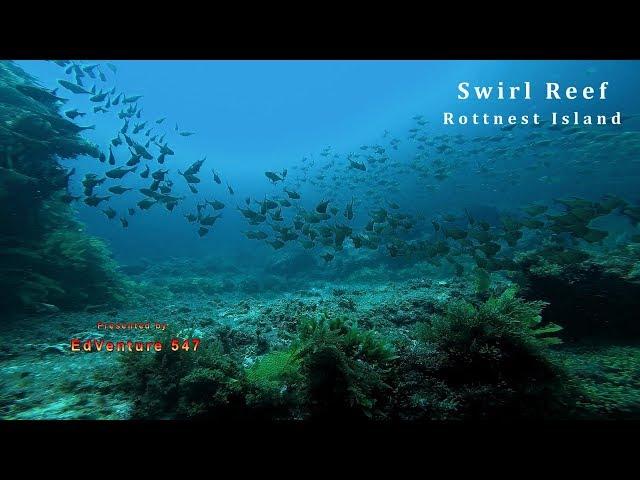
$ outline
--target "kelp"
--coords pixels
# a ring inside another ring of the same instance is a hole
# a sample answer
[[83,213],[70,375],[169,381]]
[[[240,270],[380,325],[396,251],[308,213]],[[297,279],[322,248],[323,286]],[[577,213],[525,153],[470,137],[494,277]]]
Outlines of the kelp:
[[117,267],[104,243],[84,233],[81,225],[73,219],[73,210],[59,198],[66,189],[67,177],[65,169],[59,164],[59,158],[72,158],[82,155],[99,155],[98,148],[79,136],[59,112],[59,102],[54,99],[17,65],[4,60],[0,64],[0,260],[0,287],[3,292],[0,301],[0,310],[9,312],[38,311],[41,304],[52,304],[59,308],[79,309],[89,304],[104,303],[116,303],[124,300],[126,281],[117,272]]
[[560,245],[547,246],[518,255],[516,261],[521,273],[517,279],[521,285],[524,297],[530,299],[542,299],[550,304],[543,314],[544,320],[564,326],[562,334],[565,340],[577,341],[589,338],[600,341],[635,342],[640,338],[640,323],[636,321],[637,312],[640,307],[640,247],[631,244],[601,253],[591,253],[575,248],[564,248]]
[[412,376],[423,375],[420,384],[408,383],[399,390],[407,389],[411,396],[426,399],[429,418],[444,418],[448,416],[467,418],[490,417],[537,417],[561,413],[565,416],[570,406],[566,376],[562,367],[553,360],[549,347],[561,343],[557,333],[562,329],[557,325],[543,322],[541,312],[546,306],[545,302],[524,300],[516,295],[516,288],[511,288],[477,306],[462,300],[453,301],[443,315],[437,315],[416,326],[415,338],[423,344],[421,354],[411,353],[402,361]]

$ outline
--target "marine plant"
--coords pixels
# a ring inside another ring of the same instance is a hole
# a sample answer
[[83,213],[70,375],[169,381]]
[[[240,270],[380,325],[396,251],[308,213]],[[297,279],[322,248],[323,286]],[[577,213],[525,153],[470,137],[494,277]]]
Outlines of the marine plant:
[[390,364],[395,357],[393,349],[385,340],[372,331],[364,331],[340,317],[332,317],[324,313],[318,318],[307,318],[300,323],[297,340],[294,344],[304,378],[304,389],[310,411],[313,416],[323,416],[329,414],[334,418],[338,416],[354,418],[382,416],[384,403],[390,390],[387,380]]
[[268,415],[274,418],[285,418],[298,417],[301,413],[304,401],[303,389],[304,377],[302,373],[300,360],[297,356],[297,351],[294,347],[289,349],[276,351],[266,354],[246,370],[246,374],[248,386],[247,393],[247,403],[250,408],[266,412],[262,415]]
[[125,353],[121,357],[122,374],[120,378],[120,388],[134,397],[134,408],[132,416],[136,418],[227,418],[242,409],[244,405],[243,393],[245,382],[243,369],[232,356],[224,354],[219,342],[207,340],[197,352],[180,350],[172,351],[169,347],[171,338],[176,337],[175,333],[167,333],[161,341],[164,347],[160,352],[139,352]]
[[70,173],[59,164],[59,158],[72,158],[82,155],[99,156],[98,149],[78,135],[78,130],[74,124],[62,118],[59,111],[60,99],[34,82],[36,81],[12,62],[2,61],[0,67],[0,253],[2,259],[0,270],[0,286],[4,293],[0,302],[0,309],[6,312],[25,311],[29,312],[54,311],[58,308],[79,309],[91,304],[121,302],[124,298],[123,293],[129,285],[116,272],[116,267],[104,243],[87,235],[73,218],[73,211],[65,200]]
[[323,312],[316,317],[304,317],[299,322],[296,336],[289,348],[272,352],[264,356],[247,369],[248,391],[248,404],[255,408],[270,410],[275,417],[297,418],[301,417],[355,419],[371,417],[380,418],[385,415],[384,410],[390,388],[388,384],[391,363],[395,356],[393,349],[385,340],[372,331],[365,331],[350,323],[344,318]]
[[549,347],[561,343],[556,334],[562,329],[556,324],[542,324],[541,310],[545,307],[545,303],[540,301],[527,302],[517,297],[515,288],[509,288],[500,295],[489,299],[478,307],[460,299],[452,302],[444,314],[435,316],[416,327],[416,338],[429,347],[430,375],[446,384],[449,391],[448,396],[456,401],[458,416],[467,417],[504,415],[535,416],[561,407],[565,399],[563,383],[564,373],[549,354]]
[[546,300],[550,305],[544,312],[545,321],[556,323],[564,328],[562,335],[566,340],[577,341],[587,338],[620,342],[636,341],[640,336],[640,325],[636,319],[640,296],[640,282],[634,272],[640,258],[640,252],[634,245],[627,245],[599,254],[587,253],[581,250],[549,245],[517,256],[523,297]]
[[486,270],[482,268],[477,268],[475,271],[476,276],[475,279],[475,285],[476,293],[482,294],[488,291],[491,285],[491,278],[490,273]]
[[640,357],[637,346],[588,345],[576,347],[563,352],[562,360],[578,389],[578,404],[582,418],[623,419],[640,419]]

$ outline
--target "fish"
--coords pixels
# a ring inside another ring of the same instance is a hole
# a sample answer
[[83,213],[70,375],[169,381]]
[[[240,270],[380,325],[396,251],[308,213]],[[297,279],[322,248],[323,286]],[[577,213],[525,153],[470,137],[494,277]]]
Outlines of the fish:
[[92,102],[97,103],[103,102],[106,98],[108,94],[108,92],[105,93],[105,92],[100,91],[100,93],[94,95],[88,99]]
[[314,208],[316,212],[321,214],[326,213],[326,211],[327,207],[330,202],[329,200],[324,200],[317,204],[318,205]]
[[365,162],[358,162],[351,159],[349,159],[350,163],[350,168],[355,169],[362,171],[366,171],[366,167],[364,163]]
[[210,230],[204,227],[200,226],[198,230],[198,234],[201,238],[202,237],[208,233],[209,231]]
[[347,206],[345,210],[344,215],[348,220],[352,220],[354,218],[353,207],[354,200],[352,196],[352,200],[351,201]]
[[215,171],[212,170],[213,176],[215,183],[220,184],[221,184],[221,180],[220,178]]
[[114,219],[117,214],[117,213],[112,207],[108,207],[106,210],[102,210],[109,220]]
[[124,96],[123,101],[124,104],[129,104],[134,103],[143,97],[142,95],[133,95],[135,96],[128,97]]
[[107,171],[105,174],[108,178],[119,179],[123,178],[127,173],[134,172],[136,171],[137,167],[128,168],[118,167],[118,168]]
[[540,229],[544,227],[544,222],[541,221],[536,219],[525,219],[521,221],[521,222],[524,227],[531,229]]
[[131,188],[126,188],[122,186],[118,185],[111,187],[108,190],[112,193],[119,195],[131,190],[133,189]]
[[227,183],[227,185],[228,191],[230,195],[234,195],[234,191],[231,186]]
[[151,174],[151,176],[154,180],[163,181],[166,175],[169,171],[170,170],[165,170],[159,169]]
[[544,213],[548,210],[548,207],[544,205],[533,204],[522,208],[523,209],[527,215],[534,217]]
[[150,173],[150,169],[148,165],[146,165],[144,171],[140,173],[140,177],[144,178],[148,178]]
[[468,234],[468,232],[458,228],[454,227],[449,227],[444,231],[445,233],[445,237],[454,239],[455,240],[460,240],[466,238]]
[[217,200],[210,201],[206,200],[204,201],[209,205],[215,210],[220,210],[225,208],[225,204]]
[[98,68],[98,64],[90,64],[92,65],[87,65],[82,67],[82,71],[88,74],[90,78],[95,79],[96,77],[94,71],[97,66]]
[[145,127],[147,122],[142,122],[144,123],[137,123],[134,125],[133,134],[136,134],[143,130]]
[[472,226],[475,224],[475,218],[470,214],[466,208],[464,210],[467,218],[468,224]]
[[288,196],[291,199],[301,199],[300,194],[294,191],[290,191],[286,189],[284,189],[284,191]]
[[29,85],[25,84],[19,84],[15,86],[17,90],[34,99],[42,103],[52,104],[61,103],[67,103],[69,99],[58,97],[57,92],[58,88],[50,90],[36,86]]
[[137,203],[138,207],[143,210],[147,210],[157,203],[159,202],[156,200],[144,199],[138,202]]
[[93,188],[103,183],[107,178],[98,179],[97,175],[93,174],[86,174],[81,183],[84,188],[84,192],[85,196],[92,196]]
[[87,114],[79,111],[78,110],[78,109],[75,109],[71,110],[64,112],[65,116],[66,116],[72,120],[78,117],[83,117]]
[[262,213],[266,213],[267,210],[271,210],[277,208],[279,204],[277,202],[267,198],[266,199],[266,195],[265,198],[263,202],[256,201],[257,204],[261,206],[261,209]]
[[244,232],[244,234],[248,239],[263,240],[267,238],[268,238],[268,234],[262,231],[246,231],[248,232]]
[[496,255],[501,249],[501,245],[495,242],[487,242],[473,248],[481,250],[487,257],[492,257]]
[[132,145],[131,145],[135,152],[143,158],[147,160],[152,160],[153,156],[146,150],[146,148],[139,144],[135,142],[134,141]]
[[206,217],[201,218],[199,222],[200,222],[201,225],[212,226],[222,215],[223,214],[220,214],[216,215],[210,215]]
[[184,173],[179,170],[178,169],[178,174],[183,176],[187,182],[187,183],[191,184],[195,184],[200,183],[200,179],[194,175],[192,174]]
[[129,225],[128,221],[125,218],[121,217],[120,220],[121,224],[123,228],[127,228]]
[[285,246],[285,243],[282,241],[278,239],[276,239],[272,241],[265,241],[266,243],[270,245],[276,250],[280,249]]
[[71,202],[77,201],[82,197],[80,196],[75,196],[68,194],[64,194],[60,196],[60,199],[63,203],[68,204],[73,203]]
[[264,174],[271,182],[275,184],[276,183],[283,180],[284,179],[277,174],[277,173],[270,171],[266,171]]
[[270,214],[271,220],[279,222],[284,220],[284,218],[282,216],[282,214],[281,209],[279,209],[274,212],[275,213]]
[[127,166],[134,166],[140,163],[142,157],[132,152],[131,157],[126,163]]
[[171,156],[174,155],[174,151],[165,144],[166,145],[158,145],[160,148],[160,153],[162,154]]
[[160,200],[160,194],[157,193],[159,183],[158,181],[154,181],[152,185],[148,188],[143,188],[139,189],[139,192],[146,196],[150,197],[156,200]]
[[112,196],[107,196],[101,197],[93,195],[92,195],[85,197],[84,202],[86,204],[94,207],[96,206],[100,203],[104,201],[108,201],[111,197]]
[[315,243],[311,240],[300,240],[300,243],[304,249],[311,249],[315,247]]
[[325,262],[325,264],[330,262],[335,258],[335,256],[328,252],[320,256]]
[[[109,149],[109,156],[108,163],[111,165],[115,165],[116,163],[115,157],[110,146]],[[109,178],[113,178],[115,177],[111,177]]]
[[585,232],[579,235],[578,236],[589,243],[598,243],[608,236],[608,232],[603,230],[595,229],[591,228],[587,228]]
[[85,89],[84,88],[73,83],[69,82],[65,80],[58,80],[58,83],[64,88],[70,91],[75,94],[90,94],[90,92]]

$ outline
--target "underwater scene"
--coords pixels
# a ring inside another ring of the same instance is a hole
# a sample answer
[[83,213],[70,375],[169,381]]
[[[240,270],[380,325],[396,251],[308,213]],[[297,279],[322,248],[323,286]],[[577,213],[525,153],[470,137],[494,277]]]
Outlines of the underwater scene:
[[0,62],[0,414],[1,420],[116,419],[214,419],[222,421],[308,422],[312,421],[425,422],[488,420],[640,420],[640,153],[640,61],[369,61],[5,60]]

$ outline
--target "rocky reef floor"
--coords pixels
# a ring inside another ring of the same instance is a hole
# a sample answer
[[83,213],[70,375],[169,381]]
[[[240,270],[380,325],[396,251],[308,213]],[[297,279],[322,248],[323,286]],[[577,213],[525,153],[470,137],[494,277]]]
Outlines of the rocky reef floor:
[[[360,327],[378,332],[387,338],[410,342],[412,328],[416,322],[444,309],[451,300],[478,295],[464,279],[437,280],[416,278],[389,282],[371,280],[345,283],[321,281],[310,282],[306,288],[289,291],[261,291],[250,294],[236,290],[211,293],[182,291],[166,295],[160,295],[121,309],[106,308],[88,312],[65,312],[17,317],[3,323],[0,330],[0,419],[128,419],[132,416],[133,398],[115,384],[122,367],[118,352],[71,352],[71,338],[112,341],[157,339],[161,333],[155,330],[115,331],[96,329],[97,322],[163,322],[175,336],[201,339],[203,345],[212,340],[226,344],[248,369],[266,353],[285,347],[290,343],[296,328],[296,319],[303,315],[325,312],[350,318]],[[579,401],[585,418],[640,418],[640,345],[609,345],[565,343],[553,348],[553,354],[566,367],[572,381],[579,382],[589,395]]]

